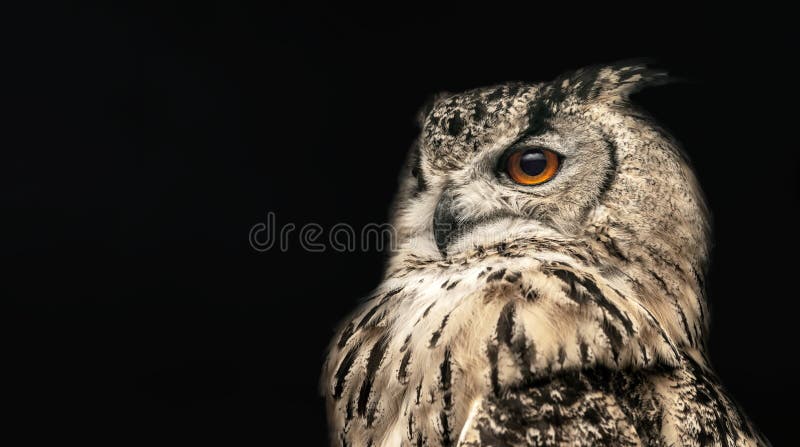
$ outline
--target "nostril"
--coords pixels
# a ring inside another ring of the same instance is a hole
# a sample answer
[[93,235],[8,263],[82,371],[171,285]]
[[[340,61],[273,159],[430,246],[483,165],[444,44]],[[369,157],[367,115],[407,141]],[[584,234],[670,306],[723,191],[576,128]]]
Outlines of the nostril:
[[450,193],[445,192],[440,199],[438,203],[434,214],[433,227],[434,237],[437,247],[442,254],[446,256],[446,248],[455,234],[458,226],[458,222],[453,209],[454,197]]

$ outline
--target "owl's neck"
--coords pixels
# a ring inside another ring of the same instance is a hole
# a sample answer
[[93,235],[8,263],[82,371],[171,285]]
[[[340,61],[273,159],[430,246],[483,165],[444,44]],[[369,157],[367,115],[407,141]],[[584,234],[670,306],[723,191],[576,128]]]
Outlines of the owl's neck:
[[594,269],[598,281],[620,290],[627,290],[625,299],[636,303],[651,313],[675,345],[700,352],[705,352],[709,318],[705,294],[703,261],[694,260],[693,248],[676,245],[670,235],[651,234],[644,237],[610,220],[602,210],[592,214],[580,229],[556,229],[538,223],[516,218],[500,219],[481,226],[452,243],[444,255],[423,237],[418,237],[403,245],[390,257],[385,280],[403,276],[403,272],[424,270],[432,266],[475,265],[487,262],[493,257],[508,258],[529,258],[543,261],[558,260],[578,272]]

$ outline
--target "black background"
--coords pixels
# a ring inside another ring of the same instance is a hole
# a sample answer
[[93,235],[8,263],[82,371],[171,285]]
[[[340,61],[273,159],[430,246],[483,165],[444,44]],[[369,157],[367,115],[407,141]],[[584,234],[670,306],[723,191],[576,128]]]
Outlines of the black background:
[[248,245],[248,230],[274,210],[279,224],[383,223],[405,153],[416,133],[415,112],[431,94],[511,80],[545,81],[565,70],[629,57],[650,57],[691,82],[645,91],[635,98],[677,135],[691,156],[715,216],[716,240],[710,288],[713,309],[712,358],[724,382],[775,445],[788,445],[796,413],[783,405],[793,395],[798,374],[796,324],[797,182],[795,34],[789,32],[781,11],[673,9],[633,12],[625,8],[580,12],[577,3],[545,10],[539,4],[435,7],[418,5],[369,11],[307,5],[287,8],[233,4],[163,3],[147,6],[36,6],[8,33],[4,66],[12,75],[8,142],[2,150],[3,268],[2,293],[14,303],[3,368],[10,374],[12,424],[30,437],[51,436],[67,439],[204,441],[218,438],[235,445],[242,439],[271,443],[278,437],[309,446],[326,444],[324,413],[317,384],[325,347],[337,322],[379,281],[384,257],[379,253],[307,253],[293,241],[287,252],[257,253]]

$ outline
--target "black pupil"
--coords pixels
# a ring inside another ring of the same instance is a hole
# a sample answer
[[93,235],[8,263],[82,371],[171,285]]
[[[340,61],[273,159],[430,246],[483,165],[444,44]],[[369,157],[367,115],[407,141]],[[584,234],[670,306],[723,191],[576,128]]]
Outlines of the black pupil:
[[545,169],[547,165],[547,160],[545,154],[540,150],[531,150],[523,154],[520,160],[520,167],[528,176],[536,176],[542,173]]

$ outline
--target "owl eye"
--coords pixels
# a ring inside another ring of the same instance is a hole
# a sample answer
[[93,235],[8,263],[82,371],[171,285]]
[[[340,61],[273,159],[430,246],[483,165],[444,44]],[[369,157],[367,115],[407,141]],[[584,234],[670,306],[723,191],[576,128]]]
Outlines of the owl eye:
[[506,165],[506,170],[510,178],[517,183],[524,185],[535,185],[543,183],[553,178],[558,171],[559,163],[559,157],[555,152],[545,149],[540,149],[524,149],[514,152],[508,157]]

